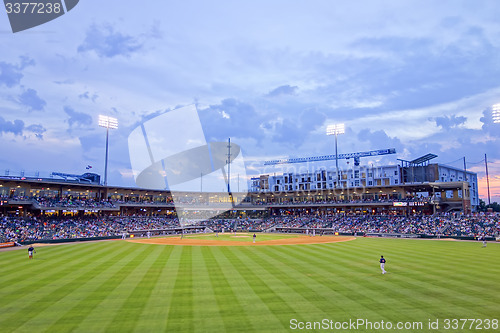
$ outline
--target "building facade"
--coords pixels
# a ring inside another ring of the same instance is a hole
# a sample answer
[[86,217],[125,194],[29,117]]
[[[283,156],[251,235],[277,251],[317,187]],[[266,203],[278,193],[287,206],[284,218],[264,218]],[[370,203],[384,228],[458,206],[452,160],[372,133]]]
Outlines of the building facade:
[[[339,174],[334,170],[328,170],[322,169],[315,172],[295,173],[285,173],[277,175],[262,175],[251,179],[250,190],[254,193],[270,193],[314,191],[322,191],[327,190],[339,192],[342,196],[345,192],[367,195],[371,192],[378,200],[378,195],[373,190],[379,188],[385,188],[389,187],[402,189],[408,185],[413,185],[433,183],[467,183],[466,188],[462,191],[451,188],[442,187],[436,192],[431,193],[430,191],[418,193],[417,195],[426,196],[431,200],[450,199],[461,199],[465,197],[470,200],[471,209],[479,205],[478,182],[476,173],[440,164],[430,164],[426,165],[414,165],[408,166],[398,165],[372,166],[354,166],[349,169],[339,170]],[[405,197],[405,190],[399,191],[401,199]],[[415,197],[415,192],[410,194]]]

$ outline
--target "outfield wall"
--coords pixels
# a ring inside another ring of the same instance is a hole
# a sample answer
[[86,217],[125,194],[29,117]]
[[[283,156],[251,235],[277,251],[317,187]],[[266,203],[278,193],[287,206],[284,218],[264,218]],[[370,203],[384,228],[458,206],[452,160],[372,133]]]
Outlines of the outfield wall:
[[19,242],[21,245],[25,245],[37,243],[42,244],[50,244],[65,243],[69,243],[87,241],[111,240],[121,238],[121,236],[108,236],[104,237],[94,237],[82,238],[60,239],[38,240],[30,240]]
[[[394,238],[404,238],[439,239],[451,239],[462,240],[477,241],[476,237],[468,236],[433,235],[421,234],[407,234],[385,233],[361,233],[337,232],[332,229],[324,228],[293,228],[277,227],[265,232],[287,233],[298,234],[306,234],[310,236],[333,235],[346,236],[369,237]],[[187,227],[185,228],[159,229],[158,230],[141,230],[128,232],[127,235],[135,237],[146,237],[148,231],[150,231],[150,236],[161,236],[176,235],[181,234],[184,230],[184,234],[203,233],[208,228],[204,227]],[[32,240],[20,242],[21,246],[35,243],[46,244],[71,243],[76,242],[121,239],[121,235],[114,236],[81,238],[61,239],[39,240]],[[496,237],[486,237],[486,241],[497,241]],[[9,242],[9,246],[14,246],[15,244]],[[248,231],[251,232],[262,232],[262,230],[257,231]],[[227,231],[228,234],[233,231]]]

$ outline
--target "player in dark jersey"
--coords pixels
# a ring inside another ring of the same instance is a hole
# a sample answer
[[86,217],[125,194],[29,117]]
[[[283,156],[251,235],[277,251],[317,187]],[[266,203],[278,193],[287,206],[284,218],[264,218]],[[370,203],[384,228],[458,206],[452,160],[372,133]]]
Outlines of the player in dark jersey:
[[30,245],[30,247],[28,249],[29,259],[33,259],[33,255],[34,251],[36,254],[36,252],[32,245]]
[[382,255],[379,261],[380,263],[380,267],[382,271],[382,274],[385,274],[386,273],[385,268],[385,263],[386,261]]

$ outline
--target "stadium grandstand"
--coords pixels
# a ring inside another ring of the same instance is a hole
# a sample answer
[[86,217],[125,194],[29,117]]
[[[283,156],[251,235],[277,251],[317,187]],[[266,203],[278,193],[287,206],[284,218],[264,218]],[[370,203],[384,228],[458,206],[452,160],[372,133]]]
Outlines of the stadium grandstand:
[[[90,182],[77,182],[73,179],[0,178],[0,242],[12,242],[25,243],[33,242],[117,238],[122,237],[220,231],[286,232],[324,234],[346,234],[400,237],[454,237],[472,239],[482,236],[492,239],[499,236],[500,221],[498,215],[475,212],[475,199],[471,199],[470,193],[477,193],[477,175],[467,172],[467,180],[461,179],[459,170],[448,176],[449,181],[428,181],[428,177],[420,181],[408,181],[404,176],[408,172],[399,167],[378,167],[370,177],[368,169],[360,169],[359,178],[364,187],[346,186],[339,189],[316,184],[328,183],[331,174],[327,172],[305,175],[284,175],[268,177],[259,177],[261,187],[264,181],[284,187],[264,187],[249,193],[232,193],[235,202],[240,202],[227,212],[227,193],[200,192],[183,194],[183,202],[176,202],[177,208],[182,207],[183,218],[189,221],[188,226],[181,227],[171,192],[128,187],[104,186]],[[206,220],[199,218],[206,209],[216,210],[216,217]],[[354,182],[358,179],[355,172],[343,172],[341,178]],[[443,166],[429,166],[444,175]],[[376,186],[367,185],[371,176]],[[299,188],[285,188],[288,182]]]

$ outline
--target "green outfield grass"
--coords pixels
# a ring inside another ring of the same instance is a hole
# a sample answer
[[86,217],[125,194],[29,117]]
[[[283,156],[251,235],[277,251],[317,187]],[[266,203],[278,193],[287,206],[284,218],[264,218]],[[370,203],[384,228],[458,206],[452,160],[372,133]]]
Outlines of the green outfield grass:
[[[361,319],[376,322],[423,322],[423,330],[399,330],[409,332],[427,332],[428,322],[438,320],[442,332],[478,331],[466,325],[466,329],[444,329],[444,319],[500,319],[500,244],[489,244],[486,249],[476,242],[360,238],[354,241],[326,244],[246,247],[214,247],[150,245],[116,241],[38,247],[35,260],[28,260],[26,250],[0,252],[0,332],[7,332],[164,332],[270,332],[291,331],[290,321],[312,322],[326,319],[340,322]],[[380,254],[387,258],[387,275],[381,275],[378,261]]]

